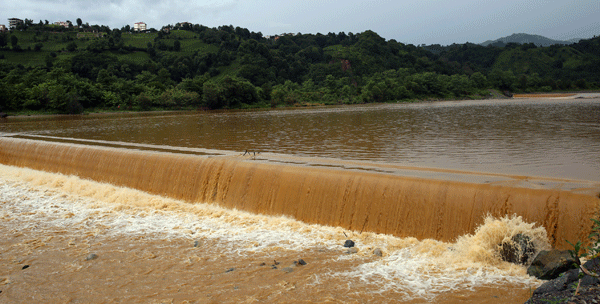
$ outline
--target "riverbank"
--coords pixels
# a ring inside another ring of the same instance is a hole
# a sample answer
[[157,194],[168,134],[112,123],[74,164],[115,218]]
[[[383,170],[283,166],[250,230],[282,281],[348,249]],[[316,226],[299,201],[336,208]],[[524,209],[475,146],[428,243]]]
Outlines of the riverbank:
[[577,99],[596,98],[600,98],[600,93],[596,92],[567,92],[563,93],[541,93],[519,94],[513,94],[513,98],[542,98],[563,99]]
[[[60,114],[34,111],[20,112],[6,112],[7,118],[21,118],[26,117],[30,118],[43,117],[76,117],[81,115],[90,116],[129,115],[135,114],[152,116],[157,115],[196,112],[212,112],[217,113],[225,111],[257,111],[264,110],[266,111],[275,109],[279,110],[292,109],[322,107],[331,107],[348,106],[367,105],[365,104],[347,104],[325,103],[300,103],[289,106],[280,106],[273,108],[267,105],[263,107],[238,108],[230,109],[221,109],[215,110],[192,108],[174,110],[160,109],[146,111],[118,110],[113,109],[85,110],[80,114]],[[515,94],[511,97],[516,99],[525,98],[529,99],[540,98],[549,98],[554,99],[559,98],[566,99],[589,98],[600,98],[600,92],[561,92],[559,93],[537,93]],[[396,102],[390,102],[386,104],[397,103],[429,103],[433,102],[473,100],[483,100],[496,99],[503,100],[511,98],[496,90],[489,90],[489,96],[473,96],[469,98],[455,99],[440,99],[408,100]],[[369,105],[376,105],[379,103],[369,103]]]
[[[147,111],[141,111],[106,109],[94,110],[85,110],[80,114],[60,114],[34,111],[20,112],[6,112],[4,118],[12,119],[17,118],[30,118],[34,119],[40,117],[59,117],[96,116],[100,117],[114,115],[143,115],[154,116],[158,115],[183,113],[198,112],[208,112],[217,113],[225,111],[258,111],[262,110],[266,111],[275,109],[279,110],[308,108],[331,107],[366,105],[366,104],[309,103],[308,103],[304,102],[289,106],[280,106],[273,108],[268,105],[244,108],[224,109],[213,110],[205,109],[192,108],[173,110],[163,109],[159,109]],[[496,99],[503,100],[512,98],[519,99],[533,99],[537,98],[566,99],[600,98],[600,92],[571,92],[549,93],[536,93],[514,94],[511,98],[496,90],[489,90],[489,96],[472,96],[467,98],[457,99],[438,99],[440,98],[417,100],[409,100],[386,103],[429,103],[433,102],[473,100],[483,100]],[[371,105],[376,105],[379,103],[368,103]],[[0,123],[2,122],[2,118],[0,118]]]

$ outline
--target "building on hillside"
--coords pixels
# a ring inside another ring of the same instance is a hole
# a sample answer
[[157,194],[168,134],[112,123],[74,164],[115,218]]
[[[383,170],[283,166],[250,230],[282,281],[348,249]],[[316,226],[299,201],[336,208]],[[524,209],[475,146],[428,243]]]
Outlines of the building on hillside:
[[58,21],[53,23],[55,25],[62,26],[66,28],[70,27],[69,26],[69,23],[68,22]]
[[13,29],[17,27],[18,24],[20,24],[24,23],[23,20],[16,18],[10,18],[8,19],[9,23],[9,28]]
[[6,32],[7,30],[6,26],[4,24],[0,24],[0,32]]
[[147,26],[146,23],[142,22],[135,22],[134,25],[133,29],[134,31],[143,32],[147,30]]
[[180,28],[188,26],[190,27],[194,25],[193,24],[189,22],[180,22],[175,25],[176,28]]
[[268,39],[272,39],[276,41],[277,40],[281,37],[284,36],[296,36],[296,34],[292,33],[281,33],[283,34],[272,36],[264,36]]

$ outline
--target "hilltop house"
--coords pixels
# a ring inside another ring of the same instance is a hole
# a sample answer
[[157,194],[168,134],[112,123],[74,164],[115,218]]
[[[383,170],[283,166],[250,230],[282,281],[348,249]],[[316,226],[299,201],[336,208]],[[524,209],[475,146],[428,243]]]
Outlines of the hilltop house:
[[135,22],[134,25],[133,29],[134,31],[143,32],[147,30],[147,26],[146,23],[142,22]]
[[18,24],[20,24],[24,23],[23,20],[16,18],[10,18],[8,19],[9,23],[9,28],[14,29],[16,28]]
[[178,28],[182,28],[189,27],[193,26],[193,24],[189,22],[178,22],[180,23],[176,23],[175,27]]
[[53,23],[55,25],[62,26],[66,28],[70,27],[69,26],[69,23],[61,21],[58,21]]

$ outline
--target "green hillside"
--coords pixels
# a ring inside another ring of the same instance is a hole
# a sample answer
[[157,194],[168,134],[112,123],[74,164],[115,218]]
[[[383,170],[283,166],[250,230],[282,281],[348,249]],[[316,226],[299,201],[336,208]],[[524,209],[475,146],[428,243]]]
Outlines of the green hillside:
[[576,44],[539,47],[533,44],[510,43],[503,47],[468,44],[444,46],[416,46],[385,39],[370,30],[361,33],[287,34],[268,38],[244,28],[229,26],[215,28],[187,24],[144,33],[131,32],[128,28],[112,29],[105,26],[87,26],[66,28],[29,23],[12,32],[0,34],[0,111],[19,112],[77,113],[102,109],[123,110],[270,107],[300,105],[407,101],[429,99],[486,98],[492,90],[518,92],[597,89],[600,85],[600,38],[583,40]]
[[556,40],[548,38],[543,36],[537,35],[532,35],[524,33],[516,33],[509,36],[500,38],[495,40],[489,40],[481,43],[482,46],[495,45],[505,45],[509,43],[527,44],[532,43],[538,47],[543,46],[549,46],[558,44],[567,45],[574,43],[579,41],[581,39],[572,39],[576,41],[568,41]]

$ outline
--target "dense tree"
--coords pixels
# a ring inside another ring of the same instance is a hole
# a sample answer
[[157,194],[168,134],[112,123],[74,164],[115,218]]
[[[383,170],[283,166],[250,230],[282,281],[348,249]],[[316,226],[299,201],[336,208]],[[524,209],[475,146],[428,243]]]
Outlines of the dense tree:
[[1,48],[5,47],[8,43],[8,33],[0,33],[0,48]]
[[[385,39],[370,30],[362,33],[288,34],[268,39],[257,33],[232,25],[213,28],[200,25],[184,24],[179,31],[167,26],[172,31],[129,35],[130,26],[112,30],[105,26],[85,25],[101,33],[100,37],[76,39],[76,31],[50,26],[28,23],[26,31],[0,35],[0,47],[8,46],[9,38],[15,52],[24,47],[24,56],[37,62],[26,67],[0,59],[0,106],[9,111],[29,110],[74,113],[90,108],[129,109],[233,108],[256,106],[272,106],[317,103],[331,104],[377,102],[435,98],[483,98],[489,95],[488,89],[507,91],[541,91],[597,88],[600,81],[600,38],[586,40],[571,46],[536,47],[531,45],[510,44],[500,47],[469,44],[442,46],[416,46]],[[70,53],[46,51],[60,43]],[[9,58],[12,50],[5,48],[0,55]],[[135,46],[130,44],[134,36]]]
[[15,35],[11,35],[10,40],[11,38],[11,45],[13,49],[18,45],[18,39]]
[[77,44],[74,42],[72,42],[68,44],[66,48],[68,50],[66,51],[72,52],[76,50],[77,48]]

